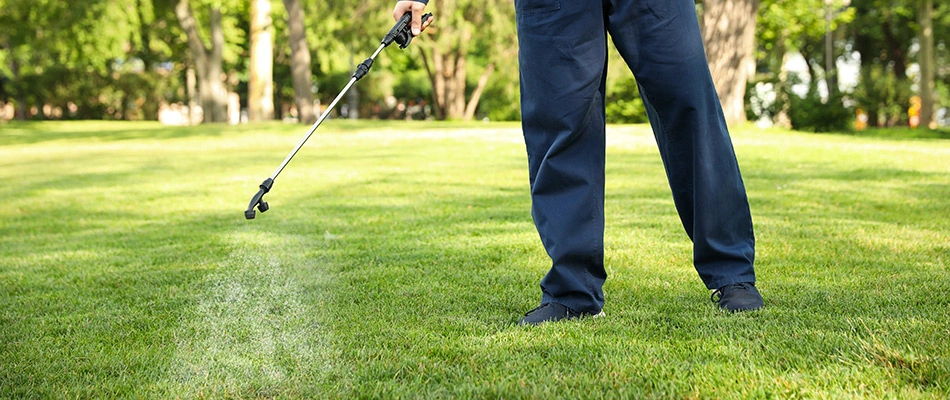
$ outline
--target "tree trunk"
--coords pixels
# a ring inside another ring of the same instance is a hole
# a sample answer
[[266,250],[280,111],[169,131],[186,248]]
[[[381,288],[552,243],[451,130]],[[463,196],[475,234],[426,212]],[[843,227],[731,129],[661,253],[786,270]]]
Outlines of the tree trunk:
[[199,103],[197,99],[197,79],[194,67],[188,67],[186,71],[186,92],[188,100],[188,125],[193,125],[198,121],[197,110]]
[[[431,98],[432,111],[436,119],[470,119],[475,114],[481,94],[493,71],[503,65],[507,69],[510,63],[500,64],[509,61],[516,51],[509,45],[515,41],[516,33],[512,24],[514,8],[509,0],[429,0],[429,9],[438,10],[436,27],[426,32],[425,38],[416,45],[422,52],[421,58],[432,87]],[[471,92],[468,87],[467,73],[469,62],[474,60],[480,63],[478,67],[484,66],[485,75],[480,77],[480,83]],[[469,58],[470,49],[480,48],[479,54],[491,54],[487,60],[481,57]]]
[[893,63],[893,70],[896,77],[900,80],[907,79],[907,55],[904,45],[894,32],[893,25],[889,19],[883,23],[882,30],[884,34],[884,39],[883,43],[889,61]]
[[[29,108],[24,94],[22,90],[14,90],[15,94],[15,118],[21,121],[26,121],[28,117],[28,110]],[[14,79],[20,77],[20,64],[15,60],[11,60],[11,72]]]
[[[210,98],[204,101],[210,105],[212,112],[212,117],[211,122],[227,122],[227,113],[226,111],[228,92],[223,82],[225,78],[223,71],[223,61],[224,37],[222,23],[222,16],[219,8],[213,8],[210,13],[210,18],[212,45],[208,66],[207,80],[210,87]],[[206,113],[205,120],[207,122],[208,118]]]
[[[464,10],[467,5],[456,1],[448,1],[436,0],[431,2],[430,6],[440,10],[446,15],[451,15],[440,24],[440,29],[433,34],[431,43],[420,47],[424,49],[422,57],[426,69],[432,84],[433,109],[436,119],[464,119],[466,115],[468,46],[472,39],[472,24],[467,21],[453,21],[452,18],[462,18],[465,14]],[[472,107],[478,106],[476,102]]]
[[920,49],[918,54],[921,77],[920,84],[920,96],[921,100],[920,121],[920,126],[931,128],[935,128],[934,122],[934,59],[933,14],[933,0],[920,0],[918,12],[918,21],[920,25]]
[[808,96],[811,96],[814,89],[818,87],[818,75],[815,66],[811,61],[815,59],[814,56],[807,46],[804,46],[799,49],[799,53],[801,54],[805,61],[805,65],[808,78],[809,89]]
[[[455,65],[454,70],[454,79],[451,80],[452,84],[450,95],[451,106],[448,113],[453,119],[464,119],[465,108],[466,104],[467,64],[467,50],[462,49],[461,47],[455,51],[454,58]],[[468,38],[462,40],[468,41]]]
[[271,17],[271,0],[252,0],[250,7],[250,48],[248,94],[248,120],[253,121],[273,120],[274,116],[273,63],[273,25]]
[[[443,70],[441,53],[438,47],[432,48],[431,56],[423,53],[422,60],[432,86],[433,111],[436,119],[443,120],[446,118],[444,100],[445,94],[444,79],[442,79]],[[430,57],[432,61],[429,61]]]
[[473,119],[481,95],[487,85],[489,78],[494,71],[495,67],[494,63],[488,65],[486,69],[481,76],[476,87],[473,92],[466,107],[463,120],[468,121]]
[[833,10],[830,4],[826,2],[825,10],[825,59],[824,76],[829,100],[835,97],[838,91],[837,76],[837,70],[836,59],[834,49],[834,32],[832,28],[833,24]]
[[789,114],[790,106],[790,100],[789,96],[791,91],[788,82],[788,76],[789,72],[786,67],[789,57],[789,55],[785,48],[783,43],[777,50],[777,54],[781,54],[778,78],[777,82],[775,86],[776,101],[781,105],[773,119],[774,125],[789,129],[792,127]]
[[[360,97],[360,93],[358,89],[348,90],[346,97],[346,103],[341,108],[340,113],[342,117],[355,120],[359,118]],[[350,61],[350,65],[355,69],[357,65],[355,53],[353,49],[354,45],[352,43],[349,47]]]
[[702,25],[702,33],[707,53],[707,59],[714,82],[717,88],[727,123],[732,124],[745,121],[744,99],[748,80],[755,73],[754,42],[757,10],[759,6],[759,0],[705,0],[703,4]]
[[304,13],[299,0],[283,0],[288,16],[289,37],[291,50],[291,69],[295,101],[299,122],[306,124],[312,124],[318,119],[314,112],[312,90],[311,57],[306,37],[306,32],[304,18]]
[[444,52],[438,47],[433,47],[430,54],[422,56],[432,82],[434,102],[433,106],[437,119],[463,119],[466,111],[466,88],[467,76],[466,71],[467,53],[462,43],[464,39],[460,39],[458,43],[448,52]]
[[179,0],[175,8],[176,16],[186,34],[197,74],[199,96],[204,117],[203,122],[227,122],[226,108],[227,102],[227,93],[223,81],[223,56],[224,38],[221,21],[221,12],[219,7],[212,8],[210,12],[210,19],[212,42],[209,50],[199,36],[197,24],[190,7],[189,0]]

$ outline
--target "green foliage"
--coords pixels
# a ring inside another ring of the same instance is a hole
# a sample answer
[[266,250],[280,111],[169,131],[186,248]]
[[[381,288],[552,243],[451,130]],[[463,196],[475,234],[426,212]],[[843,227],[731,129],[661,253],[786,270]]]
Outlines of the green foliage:
[[911,88],[911,82],[907,79],[899,79],[890,68],[875,64],[861,69],[862,79],[852,95],[857,107],[872,115],[871,121],[877,121],[886,126],[894,126],[900,124],[906,125],[908,117],[907,112],[910,105],[910,99],[914,94]]
[[855,24],[848,27],[852,30],[857,31],[852,33],[868,39],[881,57],[893,57],[895,54],[887,54],[889,41],[905,44],[915,38],[917,26],[915,17],[918,4],[918,0],[866,0],[864,1],[855,1],[853,5],[855,12]]
[[640,96],[638,86],[635,79],[632,75],[626,74],[625,76],[617,80],[613,86],[608,87],[606,99],[606,119],[611,123],[644,123],[648,121],[648,117],[642,100]]
[[428,81],[426,71],[418,69],[407,69],[398,74],[393,85],[393,91],[392,95],[397,99],[405,100],[426,99],[431,99],[431,86]]
[[[862,70],[858,86],[853,95],[845,95],[845,101],[870,113],[872,124],[892,125],[906,122],[906,108],[912,93],[907,83],[909,65],[916,61],[911,50],[918,31],[915,18],[918,2],[914,0],[870,0],[866,1],[852,1],[850,7],[842,8],[842,1],[835,2],[830,9],[834,11],[831,26],[835,54],[858,52]],[[759,45],[758,66],[760,74],[759,81],[772,82],[781,87],[781,70],[785,52],[799,51],[806,59],[815,80],[824,75],[818,72],[825,64],[825,45],[823,38],[827,31],[826,13],[829,9],[819,0],[767,0],[762,3],[757,34]],[[827,113],[838,114],[840,110],[821,110],[818,99],[794,99],[788,102],[790,113],[796,113],[800,124],[802,119],[816,120],[805,125],[823,125],[816,118]],[[949,25],[940,18],[950,7],[938,5],[935,15],[935,31],[947,30]],[[938,66],[942,51],[946,58],[946,45],[937,45]],[[938,73],[938,77],[948,75],[946,70]],[[779,97],[779,106],[784,105]],[[795,111],[796,107],[806,107]]]
[[[809,41],[820,41],[827,31],[825,15],[826,5],[824,0],[763,0],[760,5],[757,23],[757,40],[759,48],[757,59],[761,60],[782,61],[774,57],[776,53],[781,54],[787,51],[796,51],[802,48]],[[846,25],[853,20],[855,13],[854,8],[844,8],[842,0],[834,0],[831,9],[835,10],[831,23],[831,29],[836,29],[840,26]]]
[[[176,82],[174,70],[158,69],[154,63],[176,61],[172,56],[177,49],[168,38],[176,34],[160,13],[156,13],[148,0],[66,2],[46,0],[39,2],[17,2],[0,8],[0,24],[11,28],[0,33],[0,47],[5,47],[2,71],[8,76],[6,97],[0,100],[16,101],[18,107],[38,111],[32,118],[101,119],[155,119],[160,100],[173,98],[165,95],[172,89],[169,85]],[[157,6],[155,10],[172,10]]]
[[[824,37],[830,28],[833,32],[842,26],[847,26],[854,18],[856,9],[843,6],[843,0],[834,0],[830,6],[825,4],[825,0],[763,0],[759,9],[756,30],[756,59],[760,70],[767,71],[772,75],[779,75],[786,53],[799,52],[808,56],[816,65],[824,65]],[[830,11],[832,19],[830,23],[825,19]]]
[[842,95],[835,95],[823,103],[817,96],[809,96],[802,98],[795,96],[791,97],[789,117],[793,128],[797,130],[817,132],[839,132],[851,130],[854,117],[853,112],[842,104]]
[[[939,109],[946,106],[950,112],[950,68],[946,68],[950,65],[950,40],[945,38],[950,38],[950,2],[943,2],[935,1],[935,6],[933,26],[934,30],[935,46],[935,84],[936,88],[935,97],[936,108]],[[945,122],[945,126],[950,125],[950,115]]]
[[511,83],[512,77],[501,72],[495,71],[496,78],[491,80],[483,93],[475,119],[482,119],[486,118],[492,121],[516,121],[520,120],[520,96],[519,85]]
[[843,104],[843,96],[837,92],[833,92],[826,100],[822,100],[817,89],[817,84],[815,80],[811,80],[807,94],[803,98],[791,93],[786,93],[789,100],[789,116],[792,127],[797,130],[816,132],[838,132],[850,130],[854,117],[854,112]]
[[757,81],[751,81],[747,82],[747,88],[745,94],[745,110],[747,121],[758,121],[762,119],[770,121],[774,121],[781,111],[788,109],[788,91],[781,89],[782,82],[776,77]]
[[[176,1],[134,0],[36,0],[26,1],[0,0],[0,77],[4,82],[0,102],[13,102],[21,109],[37,109],[36,118],[95,118],[152,119],[159,103],[184,99],[184,72],[190,62],[188,49],[173,10]],[[865,73],[855,98],[847,97],[848,104],[855,102],[881,116],[881,124],[901,123],[906,102],[896,96],[910,97],[905,77],[913,83],[914,43],[917,33],[917,0],[853,0],[846,8],[843,0],[835,0],[828,7],[823,0],[762,0],[757,27],[757,81],[779,82],[785,54],[798,51],[805,55],[817,78],[823,76],[825,34],[831,28],[835,55],[859,51],[864,68],[881,68],[881,73]],[[391,98],[432,98],[432,90],[420,50],[439,46],[443,54],[458,50],[466,53],[468,96],[480,73],[489,65],[495,66],[476,113],[478,119],[518,120],[518,72],[514,14],[511,0],[473,1],[432,0],[427,8],[436,14],[436,23],[406,51],[389,49],[378,60],[369,81],[356,86],[367,108]],[[315,95],[326,104],[342,87],[339,76],[350,74],[356,64],[371,53],[392,22],[393,0],[349,1],[345,0],[302,1],[306,17],[307,35],[312,52]],[[239,0],[190,0],[206,41],[208,12],[213,5],[222,9],[226,40],[225,63],[229,88],[243,94],[247,80],[248,2]],[[620,122],[645,121],[634,79],[621,73],[612,52],[607,87],[609,120]],[[939,106],[950,106],[948,95],[939,89],[950,85],[950,54],[950,2],[935,1],[934,22]],[[289,103],[293,100],[284,7],[275,0],[273,10],[275,37],[275,80],[277,101]],[[829,27],[825,18],[830,9],[832,18]],[[43,110],[60,110],[45,116]]]
[[943,109],[945,113],[943,115],[944,121],[942,121],[942,126],[950,126],[950,76],[948,76],[946,80],[935,82],[935,96],[937,100],[935,107],[938,110]]

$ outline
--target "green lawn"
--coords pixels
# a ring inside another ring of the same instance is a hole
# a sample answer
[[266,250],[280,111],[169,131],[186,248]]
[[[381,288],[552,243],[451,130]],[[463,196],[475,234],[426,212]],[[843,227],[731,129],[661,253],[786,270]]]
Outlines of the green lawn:
[[0,398],[581,398],[947,398],[950,390],[950,142],[941,135],[904,139],[885,134],[855,136],[738,129],[732,132],[753,208],[758,242],[757,270],[766,309],[736,316],[719,312],[692,268],[690,245],[677,218],[648,126],[611,126],[608,149],[606,318],[522,328],[514,323],[539,300],[538,282],[549,266],[530,219],[525,155],[519,125],[330,121],[309,141],[265,197],[272,209],[248,222],[242,214],[250,198],[307,129],[285,124],[172,128],[146,123],[58,122],[0,125]]

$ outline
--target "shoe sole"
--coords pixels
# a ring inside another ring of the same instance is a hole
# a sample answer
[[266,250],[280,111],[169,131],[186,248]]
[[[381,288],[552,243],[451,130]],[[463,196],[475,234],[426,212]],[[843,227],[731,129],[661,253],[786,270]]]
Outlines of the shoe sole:
[[584,315],[566,318],[558,320],[552,320],[530,323],[523,323],[520,321],[516,324],[519,326],[535,326],[548,323],[554,323],[564,321],[574,320],[589,319],[587,318],[594,319],[604,317],[607,315],[605,313],[602,309],[598,314],[592,315]]

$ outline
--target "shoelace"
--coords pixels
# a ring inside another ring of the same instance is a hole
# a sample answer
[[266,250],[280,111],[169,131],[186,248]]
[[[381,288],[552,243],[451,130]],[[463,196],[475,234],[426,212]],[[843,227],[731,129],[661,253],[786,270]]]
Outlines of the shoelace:
[[723,292],[723,288],[724,289],[748,290],[751,285],[748,283],[737,283],[733,284],[727,285],[713,291],[710,297],[711,302],[717,303],[721,300]]

